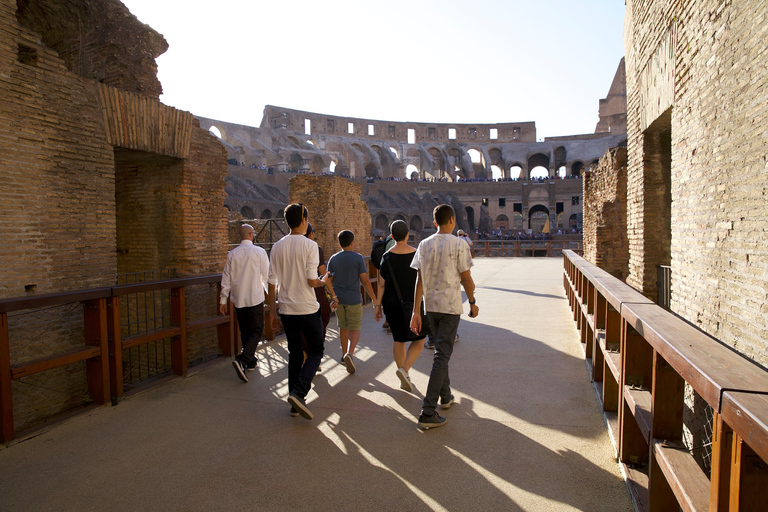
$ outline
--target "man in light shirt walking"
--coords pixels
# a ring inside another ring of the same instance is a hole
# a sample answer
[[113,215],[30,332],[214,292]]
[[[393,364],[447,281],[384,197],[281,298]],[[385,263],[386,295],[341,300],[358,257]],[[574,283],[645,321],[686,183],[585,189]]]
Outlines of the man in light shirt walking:
[[242,350],[232,362],[238,376],[244,382],[249,382],[245,371],[255,371],[257,364],[256,349],[264,330],[264,307],[269,269],[269,261],[266,251],[253,243],[254,229],[250,224],[243,224],[240,228],[241,244],[228,253],[222,276],[219,312],[224,315],[228,314],[227,300],[230,295],[234,306],[241,335]]

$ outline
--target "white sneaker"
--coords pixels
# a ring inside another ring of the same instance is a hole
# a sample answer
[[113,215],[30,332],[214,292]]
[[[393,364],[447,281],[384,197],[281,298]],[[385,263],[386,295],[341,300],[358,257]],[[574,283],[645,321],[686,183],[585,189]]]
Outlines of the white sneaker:
[[413,393],[413,388],[408,372],[403,369],[405,368],[398,368],[396,372],[397,377],[399,378],[401,383],[400,388],[409,392]]

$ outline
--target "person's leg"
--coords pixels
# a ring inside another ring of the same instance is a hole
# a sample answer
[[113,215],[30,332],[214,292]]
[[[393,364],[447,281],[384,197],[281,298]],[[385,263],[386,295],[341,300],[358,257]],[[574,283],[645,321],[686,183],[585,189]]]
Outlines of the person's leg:
[[349,331],[347,323],[347,305],[339,304],[336,312],[338,325],[342,359],[348,350]]
[[348,353],[350,330],[346,329],[339,328],[339,332],[341,348],[342,356]]
[[304,358],[303,353],[301,340],[300,315],[280,315],[280,319],[283,325],[285,331],[289,353],[288,376],[288,393],[293,393],[297,385],[299,373],[302,367]]
[[424,347],[424,339],[420,339],[411,342],[405,354],[405,359],[402,366],[407,373],[418,358]]
[[[235,308],[235,310],[241,334],[241,352],[235,358],[241,362],[246,366],[250,366],[256,363],[255,351],[263,331],[263,304],[255,306],[239,308]],[[262,321],[258,323],[258,314],[261,313]]]
[[406,360],[406,350],[405,343],[399,342],[393,342],[393,352],[394,360],[398,369],[401,368],[405,368]]
[[448,314],[426,312],[435,338],[435,353],[427,389],[423,402],[422,411],[423,416],[431,416],[436,410],[439,398],[447,398],[450,394],[449,362],[451,357],[454,345],[453,341],[458,327],[460,316]]
[[324,341],[322,335],[323,330],[321,317],[319,311],[313,314],[300,316],[301,329],[307,342],[307,356],[306,361],[300,369],[298,374],[296,386],[291,391],[302,398],[305,398],[311,388],[311,383],[320,364],[324,351]]
[[360,337],[362,318],[362,304],[347,306],[346,315],[346,320],[347,324],[346,326],[349,330],[349,347],[347,353],[352,355],[358,343]]
[[361,331],[359,329],[355,330],[349,330],[349,348],[347,353],[351,355],[353,354],[359,340]]

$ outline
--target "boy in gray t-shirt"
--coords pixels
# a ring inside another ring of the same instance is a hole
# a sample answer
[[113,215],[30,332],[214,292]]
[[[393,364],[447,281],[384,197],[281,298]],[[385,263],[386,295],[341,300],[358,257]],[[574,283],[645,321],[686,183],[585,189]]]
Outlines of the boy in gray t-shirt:
[[331,256],[327,266],[329,274],[328,284],[331,284],[338,299],[339,306],[336,311],[342,352],[342,360],[350,374],[355,373],[356,368],[352,359],[352,355],[359,340],[362,316],[362,294],[360,290],[361,283],[375,303],[375,294],[370,283],[364,258],[358,253],[354,252],[354,235],[352,231],[344,230],[338,234],[339,244],[343,250]]

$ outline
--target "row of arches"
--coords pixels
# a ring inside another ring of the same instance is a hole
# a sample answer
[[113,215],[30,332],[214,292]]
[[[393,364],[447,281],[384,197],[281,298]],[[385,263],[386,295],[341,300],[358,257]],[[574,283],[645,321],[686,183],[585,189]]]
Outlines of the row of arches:
[[414,215],[408,220],[404,214],[396,214],[391,218],[387,215],[383,213],[375,215],[373,222],[373,227],[375,230],[379,230],[384,233],[389,233],[389,225],[396,220],[402,220],[407,223],[411,232],[418,232],[424,229],[424,223],[422,218],[418,215]]

